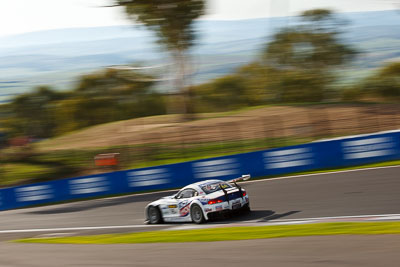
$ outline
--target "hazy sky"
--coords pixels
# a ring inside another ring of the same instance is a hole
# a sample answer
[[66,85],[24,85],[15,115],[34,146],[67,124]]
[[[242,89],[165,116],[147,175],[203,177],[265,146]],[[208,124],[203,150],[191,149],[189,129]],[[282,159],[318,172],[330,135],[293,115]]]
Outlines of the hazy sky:
[[[0,0],[0,36],[50,29],[78,27],[86,27],[128,24],[128,22],[119,8],[113,8],[101,7],[112,4],[113,0]],[[396,9],[395,3],[398,0],[208,0],[208,14],[203,18],[208,19],[239,19],[254,18],[274,16],[284,16],[297,14],[301,11],[317,7],[334,9],[339,12],[364,11]]]

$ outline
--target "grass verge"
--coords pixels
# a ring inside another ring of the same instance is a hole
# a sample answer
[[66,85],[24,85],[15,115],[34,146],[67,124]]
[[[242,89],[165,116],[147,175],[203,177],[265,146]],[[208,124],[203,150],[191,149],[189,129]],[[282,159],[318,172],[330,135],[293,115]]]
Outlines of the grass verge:
[[339,222],[337,223],[322,223],[295,225],[278,225],[266,226],[236,227],[218,228],[194,230],[160,231],[143,232],[123,234],[113,234],[86,236],[60,237],[54,238],[35,238],[16,240],[14,242],[33,243],[72,244],[117,244],[140,243],[156,243],[179,242],[207,242],[237,240],[262,239],[270,238],[291,237],[307,236],[330,235],[360,235],[383,234],[400,234],[400,222]]
[[10,163],[6,164],[2,164],[0,170],[0,175],[1,179],[0,181],[0,185],[6,185],[4,186],[15,184],[15,183],[23,180],[27,180],[27,177],[33,180],[37,180],[44,176],[50,176],[54,173],[54,169],[50,166],[46,165],[39,165],[28,163]]

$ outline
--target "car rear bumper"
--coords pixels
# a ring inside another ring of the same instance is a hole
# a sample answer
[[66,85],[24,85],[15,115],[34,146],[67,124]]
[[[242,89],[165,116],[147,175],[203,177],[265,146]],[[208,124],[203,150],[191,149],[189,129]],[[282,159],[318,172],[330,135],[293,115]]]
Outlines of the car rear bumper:
[[207,213],[207,218],[210,220],[218,218],[222,218],[229,215],[240,213],[242,213],[250,210],[249,205],[249,203],[244,204],[241,208],[232,210],[233,209],[225,209],[218,211],[214,211]]

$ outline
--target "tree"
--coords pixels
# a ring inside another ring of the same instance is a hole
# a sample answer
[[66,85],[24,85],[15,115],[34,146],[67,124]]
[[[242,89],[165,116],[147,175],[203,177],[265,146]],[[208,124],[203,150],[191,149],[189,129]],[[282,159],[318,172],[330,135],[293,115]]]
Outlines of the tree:
[[315,71],[324,71],[339,66],[348,62],[354,58],[357,53],[355,49],[345,44],[341,43],[339,36],[340,32],[336,29],[344,23],[337,19],[331,11],[323,9],[317,9],[306,11],[301,15],[301,24],[297,26],[283,29],[274,35],[272,40],[267,46],[265,50],[265,58],[268,63],[279,68],[295,68],[302,69],[306,68]]
[[184,113],[188,112],[188,91],[185,91],[185,79],[187,55],[188,49],[194,44],[195,34],[193,27],[193,22],[204,13],[205,0],[116,0],[116,5],[124,7],[126,13],[131,20],[141,23],[157,34],[160,43],[166,47],[170,51],[172,56],[178,67],[176,86],[178,90],[184,97],[184,105],[183,109]]
[[196,112],[217,112],[226,111],[248,106],[249,102],[247,97],[245,81],[241,76],[235,73],[236,74],[227,75],[207,83],[191,87],[190,89],[193,96],[193,100],[196,104]]
[[81,76],[75,89],[75,93],[87,97],[91,97],[93,98],[106,96],[110,98],[114,98],[115,101],[122,101],[128,98],[143,94],[147,94],[152,86],[154,85],[154,77],[130,70],[108,68],[104,70]]
[[[300,78],[299,82],[305,80],[298,75],[302,73],[309,79],[315,77],[315,82],[324,82],[316,87],[323,90],[322,99],[326,93],[329,85],[334,79],[333,70],[338,67],[351,61],[357,54],[356,50],[348,45],[341,42],[339,29],[346,23],[338,19],[332,11],[324,9],[315,9],[303,12],[298,25],[282,29],[272,37],[272,41],[268,43],[264,51],[264,63],[281,71],[281,72],[296,73],[296,77]],[[293,80],[288,83],[293,85]],[[285,74],[284,77],[289,77]]]
[[40,86],[32,92],[20,95],[7,105],[8,117],[3,124],[12,136],[23,135],[39,138],[47,138],[92,125],[114,121],[146,116],[165,114],[166,110],[163,96],[151,90],[154,83],[154,77],[130,70],[107,69],[81,76],[75,89],[67,92],[58,92],[47,86]]
[[262,105],[272,103],[276,101],[277,97],[275,88],[279,87],[280,79],[280,71],[273,68],[267,65],[264,65],[259,62],[254,62],[241,67],[237,70],[236,75],[241,78],[241,82],[245,88],[244,90],[244,94],[242,97],[246,99],[245,102],[250,106],[258,105]]
[[61,125],[59,132],[65,128],[80,128],[92,125],[144,116],[159,115],[165,113],[165,104],[161,95],[152,91],[151,89],[154,83],[154,77],[130,70],[112,69],[107,69],[82,76],[77,85],[70,98],[60,103],[60,108],[59,117],[71,122],[71,127],[67,125]]
[[64,99],[69,95],[66,93],[60,93],[47,86],[40,86],[35,88],[33,92],[19,95],[11,102],[11,109],[14,116],[13,121],[18,121],[18,131],[14,133],[40,138],[46,138],[52,136],[57,123],[54,117],[55,111],[55,103],[60,100]]
[[293,103],[300,102],[298,103],[313,102],[320,102],[324,96],[325,86],[327,82],[325,81],[326,77],[322,76],[317,73],[313,73],[308,71],[294,70],[289,71],[281,72],[279,76],[279,83],[277,83],[277,88],[280,88],[279,93],[277,100],[280,102],[289,103]]
[[373,75],[364,80],[360,86],[361,88],[361,92],[369,94],[381,96],[393,100],[400,100],[400,62],[392,62],[384,66]]

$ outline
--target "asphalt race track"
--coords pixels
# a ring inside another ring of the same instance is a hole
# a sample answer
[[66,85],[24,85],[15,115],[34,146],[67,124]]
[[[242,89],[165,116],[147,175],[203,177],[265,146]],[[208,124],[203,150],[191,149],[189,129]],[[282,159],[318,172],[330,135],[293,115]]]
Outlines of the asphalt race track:
[[[285,219],[295,219],[321,217],[367,215],[394,214],[400,214],[400,167],[383,168],[304,176],[298,177],[242,182],[250,197],[252,212],[246,215],[242,215],[228,220],[218,220],[209,224],[226,224],[230,225],[252,223],[267,223]],[[170,224],[155,226],[143,225],[144,216],[143,211],[146,204],[162,196],[169,195],[174,192],[163,192],[141,195],[137,195],[95,200],[57,205],[0,212],[0,241],[26,237],[71,234],[91,234],[156,230],[160,229],[177,228],[184,226],[180,224]],[[0,242],[0,253],[10,247],[18,247],[25,248],[35,245],[8,244]],[[392,236],[388,242],[399,242],[400,236]],[[15,264],[7,265],[0,259],[0,266],[26,266]],[[322,262],[314,266],[331,266]],[[310,237],[314,241],[319,242],[317,237]],[[332,264],[332,266],[345,266],[346,264],[339,265]],[[293,265],[278,265],[282,266],[295,266]],[[117,266],[130,266],[121,264]]]

